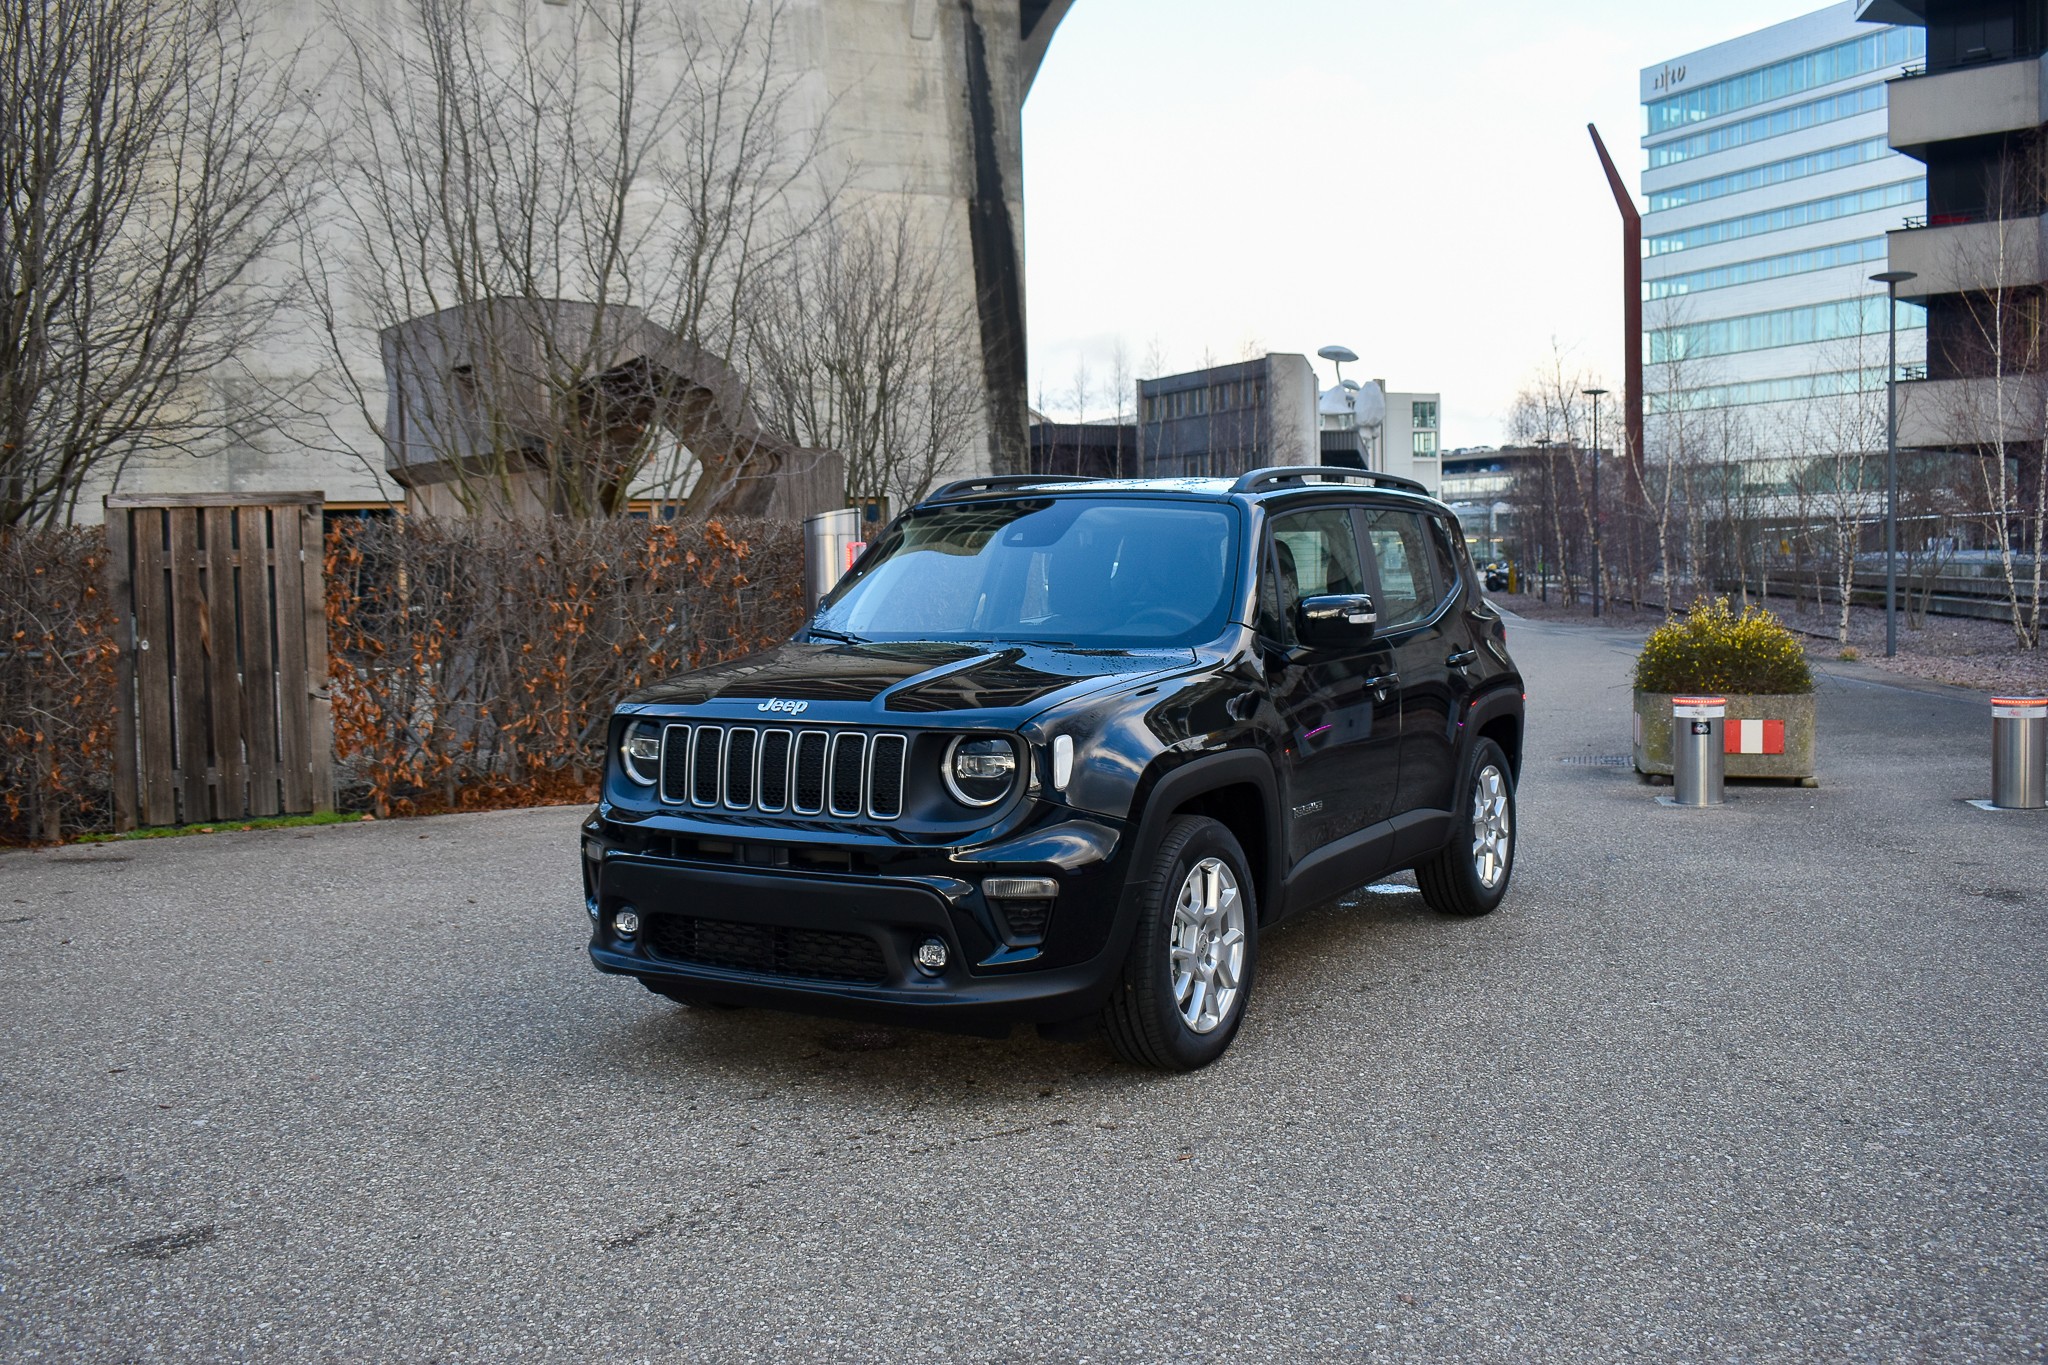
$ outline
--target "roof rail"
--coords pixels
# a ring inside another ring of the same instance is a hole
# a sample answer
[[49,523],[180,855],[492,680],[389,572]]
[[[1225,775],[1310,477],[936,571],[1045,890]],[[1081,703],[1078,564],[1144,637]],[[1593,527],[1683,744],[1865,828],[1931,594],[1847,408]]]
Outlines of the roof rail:
[[1309,486],[1312,480],[1322,483],[1353,482],[1367,486],[1389,488],[1431,496],[1427,487],[1418,481],[1401,476],[1340,466],[1282,466],[1253,470],[1239,477],[1230,490],[1233,494],[1254,492],[1287,483]]
[[1097,476],[1077,476],[1009,474],[1005,475],[992,475],[952,481],[925,495],[919,502],[941,501],[980,492],[990,492],[1005,489],[1095,481]]

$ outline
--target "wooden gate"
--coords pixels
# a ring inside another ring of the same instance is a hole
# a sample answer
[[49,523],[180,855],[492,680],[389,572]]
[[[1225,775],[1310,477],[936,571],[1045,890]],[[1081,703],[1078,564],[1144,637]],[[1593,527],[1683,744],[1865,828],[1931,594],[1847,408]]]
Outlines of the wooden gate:
[[324,811],[332,808],[331,710],[328,693],[321,493],[284,493],[254,504],[231,495],[109,496],[106,500],[110,590],[118,620],[120,698],[116,718],[115,810],[117,829]]

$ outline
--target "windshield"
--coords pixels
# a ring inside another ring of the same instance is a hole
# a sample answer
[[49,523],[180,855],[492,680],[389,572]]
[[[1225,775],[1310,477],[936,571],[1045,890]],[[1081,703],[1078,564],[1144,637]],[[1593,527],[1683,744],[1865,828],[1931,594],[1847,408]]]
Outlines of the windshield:
[[1229,617],[1237,525],[1234,508],[1180,501],[1065,498],[941,507],[913,512],[894,525],[858,574],[844,579],[820,607],[812,629],[863,640],[1028,641],[1096,648],[1187,647],[1216,637]]

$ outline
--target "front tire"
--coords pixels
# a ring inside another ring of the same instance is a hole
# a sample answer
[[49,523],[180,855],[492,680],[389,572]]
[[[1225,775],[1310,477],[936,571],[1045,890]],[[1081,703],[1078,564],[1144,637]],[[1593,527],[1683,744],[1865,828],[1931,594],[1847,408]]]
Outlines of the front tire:
[[1128,1063],[1167,1070],[1190,1071],[1209,1064],[1227,1049],[1241,1023],[1252,985],[1256,959],[1256,897],[1244,852],[1227,827],[1206,817],[1181,816],[1171,819],[1139,889],[1138,920],[1118,985],[1103,1011],[1103,1027],[1114,1050]]
[[1454,833],[1443,850],[1415,870],[1424,901],[1442,915],[1475,918],[1493,911],[1505,896],[1513,870],[1516,824],[1513,773],[1502,749],[1489,738],[1477,741],[1466,766],[1459,806],[1454,809]]

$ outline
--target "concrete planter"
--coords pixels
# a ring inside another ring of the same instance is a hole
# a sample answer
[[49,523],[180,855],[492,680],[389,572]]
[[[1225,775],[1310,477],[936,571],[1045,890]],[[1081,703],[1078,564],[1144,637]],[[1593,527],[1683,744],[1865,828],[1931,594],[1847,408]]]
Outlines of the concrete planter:
[[[1730,694],[1725,694],[1729,730],[1737,720],[1777,720],[1784,724],[1784,750],[1783,754],[1726,753],[1726,775],[1730,778],[1812,779],[1815,774],[1815,700],[1813,694]],[[1671,719],[1673,694],[1654,693],[1634,691],[1634,766],[1639,773],[1671,775]]]

